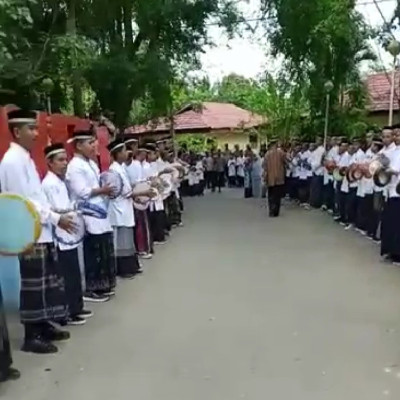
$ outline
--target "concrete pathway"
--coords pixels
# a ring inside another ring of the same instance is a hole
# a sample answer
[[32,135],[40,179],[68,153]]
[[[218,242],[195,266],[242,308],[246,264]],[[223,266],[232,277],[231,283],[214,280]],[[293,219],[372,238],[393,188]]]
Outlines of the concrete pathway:
[[[280,219],[269,219],[259,200],[243,200],[238,190],[187,200],[186,227],[175,232],[168,246],[159,247],[155,259],[145,264],[145,275],[131,282],[121,282],[114,301],[93,307],[96,315],[86,326],[71,329],[73,339],[62,345],[59,355],[41,357],[14,351],[15,366],[21,369],[22,380],[1,386],[0,397],[10,400],[132,400],[229,400],[240,399],[263,400],[374,400],[384,398],[400,399],[400,269],[380,263],[377,246],[354,233],[344,231],[327,216],[317,211],[309,212],[291,207],[285,208]],[[21,332],[12,324],[16,350]]]

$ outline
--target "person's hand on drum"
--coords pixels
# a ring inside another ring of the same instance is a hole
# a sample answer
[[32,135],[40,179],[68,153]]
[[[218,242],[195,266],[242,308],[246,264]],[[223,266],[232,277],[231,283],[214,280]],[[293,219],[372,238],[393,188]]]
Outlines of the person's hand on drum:
[[76,226],[74,222],[73,215],[69,214],[62,214],[60,217],[58,224],[58,227],[62,229],[71,234],[75,232],[76,230]]
[[113,196],[114,192],[115,192],[115,188],[109,185],[104,185],[104,186],[97,188],[92,191],[92,194],[93,196],[102,195],[110,197]]

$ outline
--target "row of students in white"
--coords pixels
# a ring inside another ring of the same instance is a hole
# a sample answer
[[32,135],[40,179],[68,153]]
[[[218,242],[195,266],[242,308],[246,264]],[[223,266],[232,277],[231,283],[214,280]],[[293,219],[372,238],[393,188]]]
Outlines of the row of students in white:
[[[324,203],[322,208],[334,214],[334,219],[342,225],[347,230],[354,228],[358,231],[381,245],[381,255],[388,259],[396,264],[400,262],[400,229],[396,221],[400,216],[400,196],[397,192],[396,187],[399,182],[400,164],[400,131],[398,127],[384,127],[381,137],[377,137],[372,133],[367,134],[365,152],[361,147],[359,138],[349,143],[346,139],[332,138],[328,151],[324,151],[320,163],[313,163],[313,159],[320,160],[320,155],[313,158],[312,154],[303,151],[298,159],[304,158],[308,160],[313,176],[320,170],[323,176],[324,192]],[[369,164],[381,156],[385,155],[390,162],[391,179],[388,185],[384,186],[375,184],[373,177],[364,176],[359,180],[349,180],[346,172],[355,164]],[[342,172],[343,176],[341,180],[335,181],[333,176],[324,165],[332,161]],[[304,171],[299,167],[291,171],[294,176],[305,177],[311,172]],[[317,152],[318,146],[313,152]]]

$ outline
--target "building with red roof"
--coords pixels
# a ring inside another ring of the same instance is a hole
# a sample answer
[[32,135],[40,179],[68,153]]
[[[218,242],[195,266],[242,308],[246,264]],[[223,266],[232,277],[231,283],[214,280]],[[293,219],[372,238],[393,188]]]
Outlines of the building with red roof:
[[[248,143],[254,147],[258,147],[258,135],[256,135],[257,129],[263,125],[267,124],[266,118],[228,103],[204,102],[199,104],[191,104],[185,107],[175,114],[174,118],[173,127],[176,134],[202,134],[215,140],[219,147],[223,147],[226,143],[231,147],[237,144],[243,149]],[[133,134],[138,136],[138,138],[152,136],[158,138],[171,135],[171,121],[167,118],[160,118],[156,120],[150,121],[146,124],[132,126],[126,129],[125,133]]]
[[[368,96],[367,108],[369,113],[369,118],[371,122],[381,126],[387,125],[390,105],[390,99],[392,76],[392,72],[382,72],[371,74],[366,78],[366,85]],[[395,123],[400,122],[400,70],[397,70],[395,74],[395,88],[393,104],[394,115],[393,119]]]

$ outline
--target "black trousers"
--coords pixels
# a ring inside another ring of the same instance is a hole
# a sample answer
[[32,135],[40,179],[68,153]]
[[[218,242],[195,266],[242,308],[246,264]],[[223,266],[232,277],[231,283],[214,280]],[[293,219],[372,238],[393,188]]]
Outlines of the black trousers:
[[372,237],[377,238],[379,225],[380,225],[382,216],[382,212],[384,203],[383,193],[381,192],[374,192],[373,194],[372,201],[373,205],[372,206],[372,212],[370,216],[369,221],[368,235]]
[[349,192],[347,198],[347,203],[346,205],[347,209],[346,214],[347,212],[347,222],[351,224],[355,224],[356,223],[357,211],[357,205],[358,207],[357,200],[357,188],[349,188]]
[[206,171],[204,172],[205,182],[205,186],[207,189],[211,189],[212,185],[212,171]]
[[74,316],[80,313],[83,309],[83,304],[82,281],[78,258],[78,249],[71,249],[73,250],[60,251],[59,249],[58,256],[61,272],[64,279],[66,300],[69,308],[69,315]]
[[348,221],[348,217],[347,213],[348,207],[347,208],[348,193],[347,193],[340,191],[339,192],[339,208],[340,220],[345,223],[349,222]]
[[323,204],[330,210],[334,210],[335,198],[334,182],[330,181],[325,185],[323,187]]
[[244,177],[240,176],[237,176],[237,183],[236,183],[238,187],[242,188],[244,185]]
[[9,336],[6,321],[1,289],[0,287],[0,374],[6,374],[9,368],[11,367],[12,363],[11,349],[10,347]]
[[163,211],[149,211],[149,219],[150,229],[153,240],[153,241],[158,242],[164,242],[165,240],[165,212]]
[[363,198],[359,197],[357,199],[357,217],[356,224],[357,228],[367,232],[370,236],[374,236],[376,232],[377,228],[375,228],[374,234],[371,234],[371,231],[373,231],[373,217],[374,213],[373,206],[373,194],[366,194]]
[[323,176],[318,176],[314,175],[311,180],[310,191],[310,205],[315,208],[320,208],[322,204],[322,198],[323,180]]
[[217,187],[220,192],[222,190],[220,189],[224,186],[225,174],[226,173],[222,172],[212,171],[212,176],[213,180],[212,185],[212,191],[215,192],[215,190]]
[[229,187],[231,187],[231,188],[236,186],[236,176],[230,176],[229,175],[228,180]]
[[284,193],[284,185],[279,185],[275,186],[269,186],[268,189],[268,198],[269,212],[269,216],[274,217],[276,217],[280,215],[281,200]]
[[381,255],[390,255],[394,261],[400,261],[400,224],[398,223],[400,214],[400,198],[389,198],[386,202],[383,209],[382,215],[381,238]]
[[308,179],[299,179],[298,184],[298,194],[300,203],[307,203],[309,202],[310,192],[310,180]]

